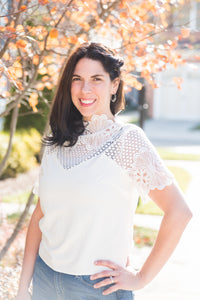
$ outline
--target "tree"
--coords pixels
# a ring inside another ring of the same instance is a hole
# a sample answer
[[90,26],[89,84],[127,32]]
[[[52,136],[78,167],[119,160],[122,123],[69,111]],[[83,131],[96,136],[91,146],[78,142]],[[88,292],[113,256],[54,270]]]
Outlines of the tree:
[[40,101],[49,107],[52,99],[48,99],[45,95],[44,89],[52,90],[56,85],[60,74],[68,56],[75,47],[85,41],[103,41],[117,51],[118,55],[124,56],[126,68],[123,73],[126,84],[141,91],[142,85],[132,71],[139,71],[142,77],[146,80],[156,89],[157,85],[154,79],[154,74],[167,68],[168,63],[174,66],[183,62],[180,54],[176,50],[178,36],[161,43],[157,37],[170,28],[174,20],[167,22],[167,17],[172,8],[177,9],[184,4],[184,0],[173,1],[169,0],[162,1],[150,0],[127,1],[123,0],[96,0],[92,1],[72,0],[65,1],[61,0],[40,0],[36,1],[26,0],[10,0],[10,2],[1,2],[2,10],[0,18],[1,22],[0,31],[1,44],[0,53],[0,85],[9,87],[7,91],[1,91],[0,96],[5,102],[5,110],[0,114],[1,118],[11,113],[9,144],[4,158],[0,164],[0,175],[3,170],[10,153],[19,115],[19,109],[23,106],[27,108],[26,114],[37,114],[42,112],[38,108]]

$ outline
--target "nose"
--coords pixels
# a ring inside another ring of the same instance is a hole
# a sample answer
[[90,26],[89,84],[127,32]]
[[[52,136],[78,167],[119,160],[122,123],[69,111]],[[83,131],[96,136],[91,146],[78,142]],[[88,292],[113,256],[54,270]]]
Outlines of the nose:
[[90,82],[84,81],[82,85],[82,91],[83,93],[87,93],[91,91],[91,87],[89,83]]

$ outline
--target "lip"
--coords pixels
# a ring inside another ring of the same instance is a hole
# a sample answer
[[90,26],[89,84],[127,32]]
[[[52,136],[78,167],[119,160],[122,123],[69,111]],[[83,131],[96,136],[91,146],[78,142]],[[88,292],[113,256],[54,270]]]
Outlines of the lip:
[[[80,101],[81,106],[88,107],[92,105],[96,102],[96,99],[92,100],[94,99],[86,98],[83,98],[79,99],[79,103]],[[86,101],[88,101],[88,103],[85,102],[85,103],[80,100]]]

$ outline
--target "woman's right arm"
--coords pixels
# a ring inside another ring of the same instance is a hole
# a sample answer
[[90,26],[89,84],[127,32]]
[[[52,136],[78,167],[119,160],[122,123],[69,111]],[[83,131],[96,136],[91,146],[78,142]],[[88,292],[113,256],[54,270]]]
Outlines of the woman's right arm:
[[31,218],[27,233],[26,240],[25,248],[21,274],[19,285],[18,293],[15,299],[16,300],[27,300],[31,299],[29,292],[28,292],[34,270],[35,262],[38,252],[41,239],[41,232],[39,226],[39,222],[43,215],[40,204],[40,200],[38,197],[38,202],[34,211]]

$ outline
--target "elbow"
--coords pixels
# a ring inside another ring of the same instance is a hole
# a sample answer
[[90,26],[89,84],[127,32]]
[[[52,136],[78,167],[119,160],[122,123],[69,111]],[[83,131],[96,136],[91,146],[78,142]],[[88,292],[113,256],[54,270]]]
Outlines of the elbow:
[[189,207],[187,207],[181,211],[180,212],[179,219],[184,227],[186,227],[190,220],[192,219],[193,215],[193,214]]

